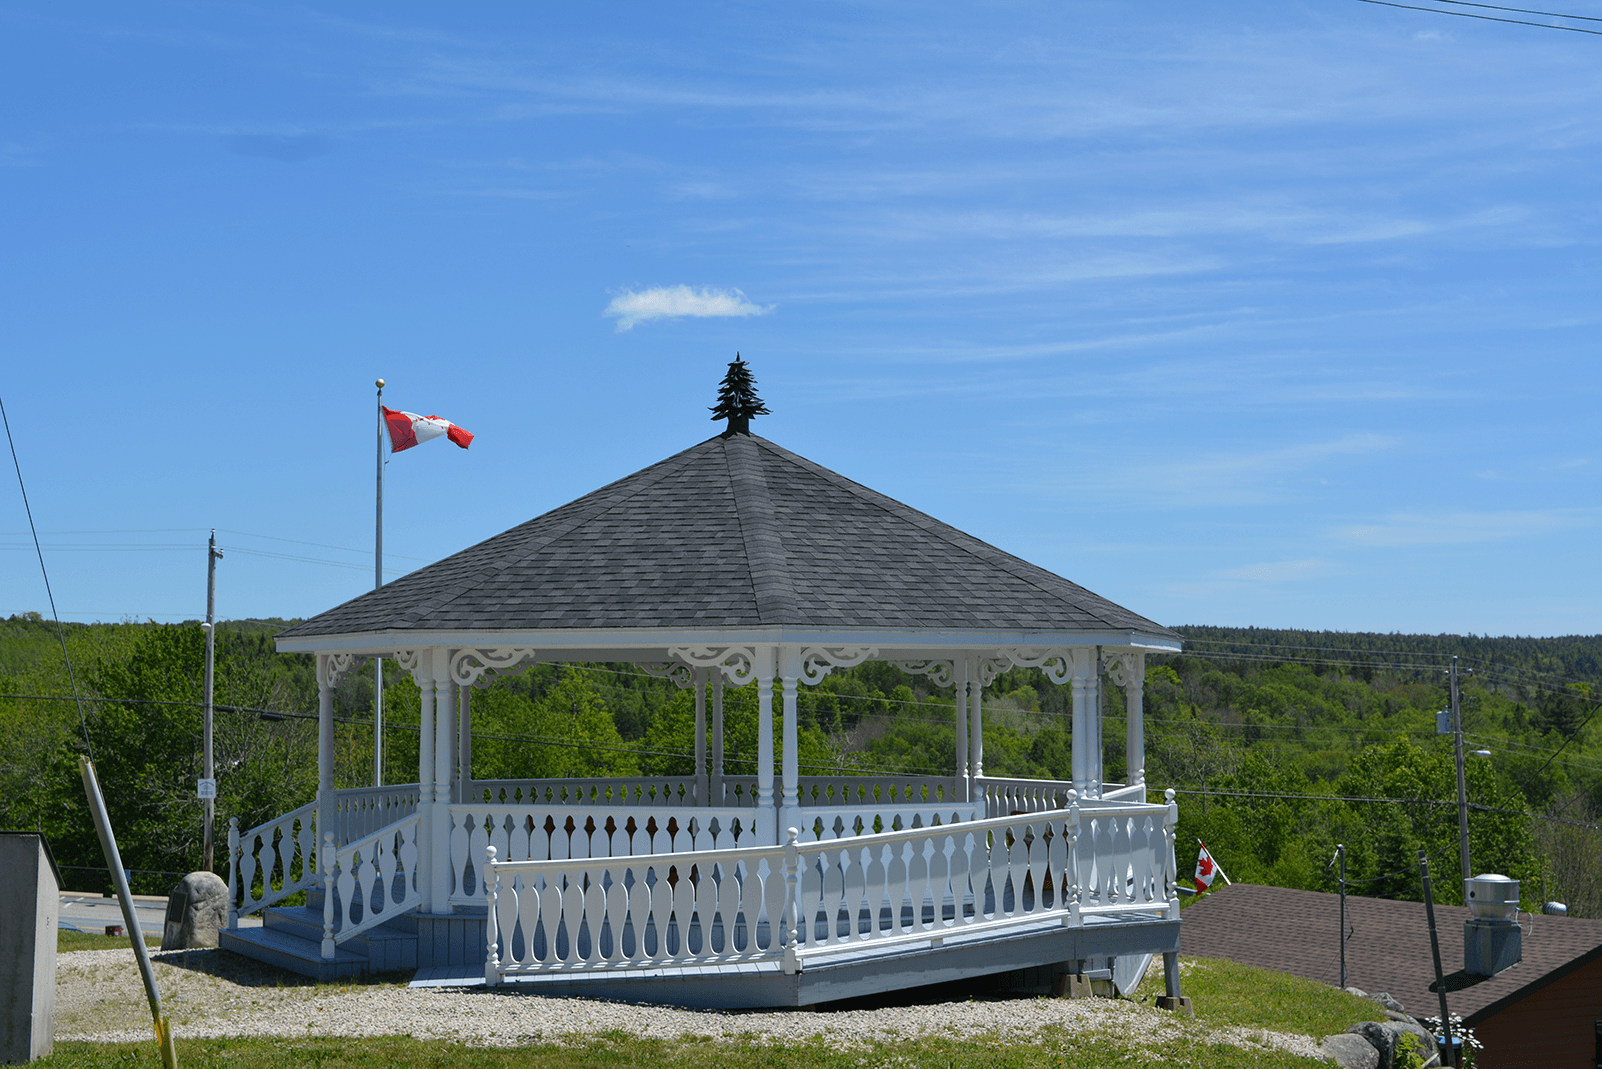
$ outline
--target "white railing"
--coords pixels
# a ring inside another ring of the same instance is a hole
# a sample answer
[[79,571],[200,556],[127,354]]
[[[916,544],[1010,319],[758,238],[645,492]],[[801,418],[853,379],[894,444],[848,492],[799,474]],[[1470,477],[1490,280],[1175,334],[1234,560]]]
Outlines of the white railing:
[[451,805],[449,846],[452,903],[479,903],[484,893],[477,874],[487,846],[495,846],[502,860],[536,861],[664,855],[695,851],[725,850],[750,843],[755,824],[755,810],[735,807],[657,808],[653,806],[570,806],[514,805],[487,803]]
[[1105,801],[1124,801],[1128,800],[1141,801],[1145,800],[1148,789],[1145,783],[1137,783],[1127,786],[1116,784],[1103,784],[1101,799]]
[[471,780],[462,794],[465,803],[487,802],[511,805],[593,806],[644,805],[651,806],[694,806],[704,804],[695,776],[666,776],[662,777],[639,777],[505,780]]
[[836,809],[855,809],[864,807],[917,806],[936,808],[954,803],[959,799],[955,777],[829,776],[805,776],[798,780],[800,804],[804,807],[818,806]]
[[667,857],[506,862],[494,846],[486,847],[488,909],[486,979],[491,985],[518,973],[639,968],[689,968],[743,960],[779,960],[792,973],[810,956],[905,942],[935,944],[952,936],[1049,921],[1078,926],[1087,912],[1177,916],[1171,841],[1176,806],[1100,806],[1093,814],[1074,806],[1064,811],[865,836],[851,840],[729,850],[684,852]]
[[890,804],[883,806],[863,806],[832,810],[809,808],[803,809],[799,840],[804,843],[852,838],[892,831],[913,830],[975,820],[982,816],[975,805],[968,803],[957,803],[943,807],[909,803],[904,808]]
[[419,784],[411,784],[339,790],[332,793],[332,812],[325,818],[328,826],[324,831],[335,833],[336,845],[341,846],[370,834],[416,812],[420,795]]
[[229,819],[228,847],[229,853],[229,928],[237,927],[239,916],[257,912],[295,893],[316,886],[318,877],[314,848],[317,839],[314,828],[316,806],[315,801],[240,834],[237,817]]
[[985,812],[991,816],[1003,816],[1013,814],[1031,814],[1067,808],[1072,784],[1064,781],[1011,778],[995,778],[986,776],[975,780],[975,795],[984,800]]
[[1077,881],[1082,891],[1082,911],[1087,914],[1118,913],[1166,900],[1178,875],[1173,856],[1173,827],[1178,814],[1170,793],[1168,805],[1090,800],[1079,805],[1080,833],[1076,856]]
[[394,919],[421,902],[418,872],[420,815],[415,813],[355,841],[336,847],[332,833],[324,836],[324,932],[322,958],[333,959],[336,945],[368,929]]

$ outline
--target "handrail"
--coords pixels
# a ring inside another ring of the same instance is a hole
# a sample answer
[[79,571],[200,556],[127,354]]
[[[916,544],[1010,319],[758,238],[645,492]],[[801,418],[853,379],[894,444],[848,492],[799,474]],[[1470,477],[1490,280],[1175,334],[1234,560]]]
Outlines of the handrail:
[[[400,915],[421,902],[418,874],[420,814],[414,813],[342,847],[335,847],[332,831],[324,836],[324,930],[322,957],[326,960],[334,958],[336,945]],[[338,912],[336,925],[336,883]]]
[[[299,891],[315,886],[318,880],[317,861],[314,855],[316,802],[314,801],[244,832],[239,833],[237,816],[230,818],[228,837],[229,867],[229,928],[237,927],[239,917],[255,913]],[[262,881],[262,894],[257,898],[253,892],[258,870]],[[273,887],[274,870],[280,873],[279,887]],[[298,858],[300,875],[293,876]]]
[[657,856],[502,862],[494,845],[486,847],[486,981],[493,985],[510,973],[652,967],[691,967],[717,962],[779,959],[793,973],[805,957],[861,945],[923,940],[937,943],[948,935],[1036,922],[1050,915],[1077,927],[1087,913],[1175,915],[1172,829],[1177,807],[1139,803],[1082,808],[1075,802],[1068,809],[865,835],[857,838],[802,844],[793,829],[788,844]]

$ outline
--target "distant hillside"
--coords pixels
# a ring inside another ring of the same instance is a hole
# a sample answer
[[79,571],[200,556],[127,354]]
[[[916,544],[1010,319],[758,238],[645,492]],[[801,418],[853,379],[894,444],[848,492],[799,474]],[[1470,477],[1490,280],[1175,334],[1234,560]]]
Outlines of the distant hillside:
[[1503,671],[1521,678],[1538,672],[1553,682],[1588,682],[1602,685],[1602,635],[1552,637],[1431,635],[1218,627],[1204,624],[1175,627],[1185,637],[1187,652],[1205,656],[1232,654],[1243,660],[1268,660],[1301,663],[1331,662],[1368,664],[1375,667],[1447,665],[1453,655],[1459,658],[1460,667],[1488,672]]

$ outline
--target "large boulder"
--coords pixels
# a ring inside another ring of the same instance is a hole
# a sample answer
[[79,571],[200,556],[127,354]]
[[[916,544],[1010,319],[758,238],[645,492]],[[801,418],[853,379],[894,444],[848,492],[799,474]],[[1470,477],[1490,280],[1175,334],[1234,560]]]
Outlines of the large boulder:
[[1321,1044],[1322,1052],[1343,1069],[1379,1069],[1379,1052],[1361,1035],[1345,1033],[1326,1037]]
[[211,872],[193,872],[183,878],[170,894],[165,920],[161,950],[169,950],[214,947],[219,945],[219,930],[226,927],[228,916],[228,886],[220,877]]
[[1411,1035],[1417,1038],[1417,1049],[1421,1058],[1429,1062],[1435,1051],[1435,1037],[1414,1021],[1403,1022],[1395,1021],[1374,1022],[1368,1021],[1353,1025],[1347,1032],[1365,1039],[1375,1050],[1379,1056],[1378,1069],[1390,1069],[1398,1063],[1397,1051],[1403,1036]]

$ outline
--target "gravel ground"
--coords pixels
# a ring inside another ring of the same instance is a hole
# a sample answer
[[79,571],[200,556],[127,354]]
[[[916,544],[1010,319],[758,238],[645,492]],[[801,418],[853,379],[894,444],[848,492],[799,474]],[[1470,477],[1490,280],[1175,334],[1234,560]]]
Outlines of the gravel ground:
[[[178,1039],[235,1036],[347,1036],[400,1035],[497,1046],[570,1041],[609,1031],[662,1039],[705,1037],[800,1043],[817,1037],[838,1046],[932,1035],[959,1037],[986,1035],[1026,1041],[1048,1026],[1086,1034],[1112,1029],[1144,1043],[1197,1038],[1198,1025],[1130,1000],[1025,998],[944,1002],[925,1005],[815,1012],[783,1011],[741,1012],[698,1011],[571,998],[550,998],[509,990],[421,988],[381,984],[317,985],[225,951],[204,950],[151,954],[165,1009]],[[131,949],[64,953],[57,957],[56,1040],[144,1041],[152,1036],[149,1011]],[[1251,1029],[1202,1029],[1213,1039],[1244,1047],[1267,1046],[1319,1058],[1317,1042],[1307,1037]]]

